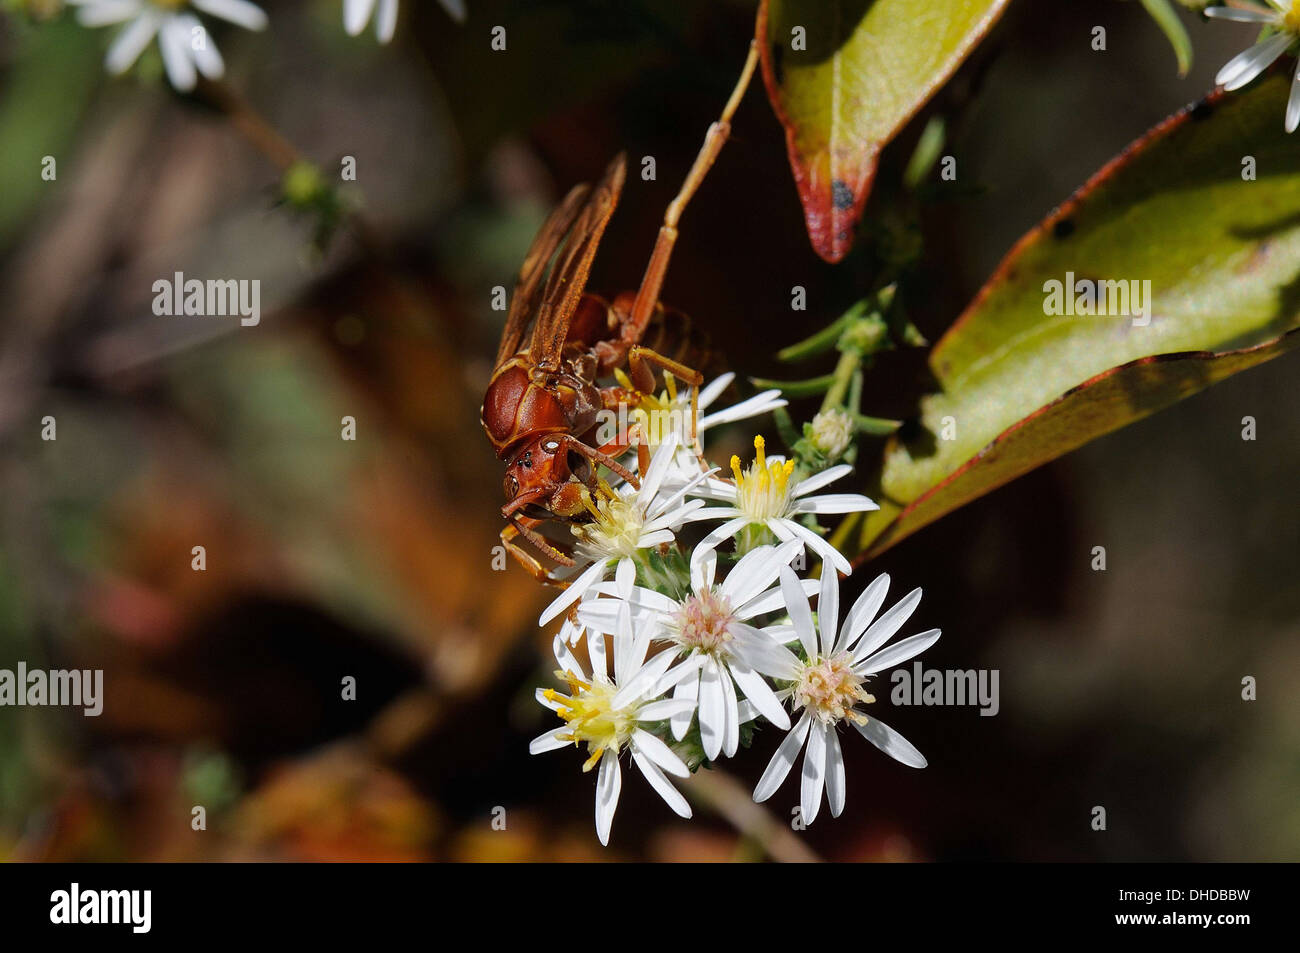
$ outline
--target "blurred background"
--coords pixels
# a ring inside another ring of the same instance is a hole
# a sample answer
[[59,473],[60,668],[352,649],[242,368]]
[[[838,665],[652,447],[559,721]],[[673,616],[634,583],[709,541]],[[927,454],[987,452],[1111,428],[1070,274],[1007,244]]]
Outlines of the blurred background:
[[[919,533],[851,577],[849,595],[880,571],[927,592],[913,625],[944,628],[927,667],[999,669],[1002,709],[910,708],[883,715],[929,756],[930,768],[914,772],[849,739],[847,811],[791,834],[792,781],[756,817],[747,795],[778,741],[768,730],[726,768],[688,786],[697,818],[679,821],[638,778],[625,785],[610,850],[600,849],[591,824],[594,779],[571,752],[530,758],[526,742],[549,724],[531,694],[554,667],[535,617],[550,595],[515,565],[493,571],[503,473],[476,420],[503,316],[489,307],[492,286],[508,286],[541,218],[573,183],[595,177],[615,151],[656,156],[658,181],[631,179],[602,247],[591,288],[609,293],[636,286],[661,216],[736,77],[752,30],[752,2],[468,0],[468,22],[456,25],[433,0],[407,0],[393,45],[343,34],[339,0],[266,0],[271,29],[258,35],[210,22],[233,89],[328,176],[352,155],[358,175],[345,192],[366,223],[317,248],[314,218],[280,202],[280,172],[215,109],[167,90],[155,50],[124,80],[104,77],[101,61],[112,32],[4,15],[0,27],[0,667],[103,668],[106,700],[99,718],[60,708],[0,708],[0,857],[16,860],[728,860],[811,853],[834,860],[1300,860],[1300,535],[1296,493],[1300,424],[1294,360],[1276,360],[1043,468]],[[857,252],[834,268],[811,252],[778,127],[760,87],[751,88],[723,156],[687,215],[664,297],[693,316],[740,375],[791,376],[771,355],[840,314],[868,290],[881,256],[900,240],[924,240],[924,256],[901,287],[912,320],[936,340],[1013,242],[1131,139],[1210,88],[1215,70],[1254,38],[1250,28],[1188,19],[1198,60],[1180,81],[1169,45],[1136,2],[1018,2],[946,89],[887,151]],[[153,316],[151,283],[173,274],[261,279],[262,323]],[[961,187],[924,193],[910,225],[896,226],[897,182],[924,122],[944,115]],[[927,384],[923,352],[887,353],[868,382],[871,413],[908,418]],[[808,288],[808,312],[788,310],[793,284]],[[1259,679],[1258,701],[1240,700],[1243,676]],[[1108,831],[1090,830],[1093,805],[1107,808]],[[1242,416],[1258,419],[1257,441],[1240,440]],[[1107,27],[1108,50],[1091,50],[1092,26]],[[343,415],[356,417],[356,442],[339,439]],[[191,830],[192,806],[207,808],[207,831]],[[507,51],[489,47],[495,25],[507,27]],[[42,417],[57,419],[57,441],[41,440]],[[1107,547],[1107,571],[1089,568],[1096,545]],[[57,180],[40,177],[43,156],[57,157]],[[206,547],[207,570],[191,570],[193,546]],[[344,677],[357,679],[356,701],[340,698]]]

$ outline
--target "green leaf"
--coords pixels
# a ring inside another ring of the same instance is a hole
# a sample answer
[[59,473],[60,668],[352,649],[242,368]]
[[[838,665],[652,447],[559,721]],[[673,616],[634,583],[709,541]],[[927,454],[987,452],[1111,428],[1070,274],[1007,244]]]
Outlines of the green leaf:
[[1167,37],[1173,48],[1177,59],[1179,76],[1186,76],[1191,67],[1193,53],[1191,40],[1178,14],[1170,0],[1141,0],[1142,5]]
[[759,8],[757,30],[764,80],[771,103],[786,132],[787,147],[813,247],[826,261],[839,262],[848,251],[873,179],[880,150],[934,94],[999,17],[1007,0],[765,0]]
[[[860,545],[877,553],[932,520],[1046,461],[1295,346],[1300,318],[1300,151],[1282,129],[1289,80],[1276,74],[1241,94],[1218,94],[1156,127],[1093,178],[1079,193],[1018,242],[974,301],[934,348],[929,363],[942,391],[923,399],[920,426],[908,438],[889,441],[880,480],[882,510],[864,521]],[[1073,316],[1045,314],[1046,282],[1064,281],[1069,271],[1079,280],[1150,280],[1150,323],[1141,327],[1129,315]],[[1244,180],[1246,156],[1256,163],[1258,180]]]

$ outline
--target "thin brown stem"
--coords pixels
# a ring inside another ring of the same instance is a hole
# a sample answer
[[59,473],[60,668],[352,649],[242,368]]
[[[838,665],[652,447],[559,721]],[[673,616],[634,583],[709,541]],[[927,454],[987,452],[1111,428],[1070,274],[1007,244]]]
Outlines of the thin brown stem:
[[244,138],[283,173],[301,159],[297,150],[241,95],[223,81],[214,81],[204,79],[199,89],[199,96],[205,99],[224,113]]
[[761,846],[768,856],[777,861],[789,863],[818,863],[822,859],[796,836],[794,832],[751,798],[749,791],[730,775],[718,769],[697,771],[691,779],[682,786],[684,793],[699,805],[706,807],[725,819],[742,834]]

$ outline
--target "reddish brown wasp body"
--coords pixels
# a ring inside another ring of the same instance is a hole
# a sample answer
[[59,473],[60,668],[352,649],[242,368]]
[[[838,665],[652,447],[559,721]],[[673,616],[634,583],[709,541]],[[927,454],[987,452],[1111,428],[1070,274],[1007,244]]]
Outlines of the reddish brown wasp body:
[[[701,374],[681,361],[645,345],[648,329],[668,324],[676,314],[657,300],[676,238],[681,213],[726,141],[731,119],[754,70],[757,49],[752,46],[740,79],[719,120],[710,127],[703,147],[676,199],[669,207],[639,291],[622,293],[609,302],[584,292],[592,262],[624,184],[626,163],[622,154],[615,158],[596,187],[576,186],[547,219],[524,259],[481,412],[482,424],[499,457],[506,462],[504,517],[510,522],[500,535],[508,550],[541,580],[554,581],[536,558],[515,542],[520,534],[557,564],[572,565],[572,559],[549,543],[534,527],[545,520],[582,521],[589,518],[591,497],[598,491],[597,470],[602,465],[636,486],[636,477],[615,459],[629,447],[626,432],[604,447],[595,441],[601,411],[637,405],[642,396],[655,391],[655,370],[668,373],[692,387],[692,433]],[[634,389],[597,383],[625,367]]]

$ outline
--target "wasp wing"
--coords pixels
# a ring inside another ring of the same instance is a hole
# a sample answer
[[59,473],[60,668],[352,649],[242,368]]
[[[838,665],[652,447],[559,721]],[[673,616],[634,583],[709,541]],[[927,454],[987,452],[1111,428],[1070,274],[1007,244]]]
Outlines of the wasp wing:
[[547,279],[529,345],[529,359],[537,367],[558,367],[572,316],[584,292],[592,262],[607,224],[617,204],[625,180],[626,160],[621,152],[609,165],[602,179],[591,193],[576,222]]
[[546,274],[546,268],[583,209],[583,205],[590,191],[589,184],[579,184],[572,189],[561,204],[552,211],[535,237],[524,259],[510,304],[495,363],[496,368],[518,351],[531,320],[535,316],[538,294]]

